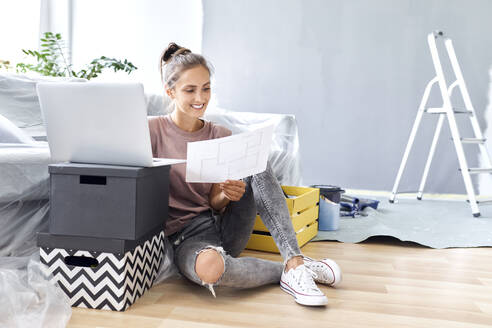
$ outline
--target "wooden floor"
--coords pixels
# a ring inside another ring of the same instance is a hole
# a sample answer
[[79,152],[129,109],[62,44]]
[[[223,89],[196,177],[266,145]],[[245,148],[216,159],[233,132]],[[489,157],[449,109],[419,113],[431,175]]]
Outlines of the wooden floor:
[[[304,307],[296,304],[291,296],[285,293],[276,285],[249,290],[218,289],[216,299],[204,288],[190,283],[183,279],[176,279],[155,286],[125,312],[115,312],[74,308],[69,327],[183,327],[187,328],[234,327],[450,327],[492,327],[492,248],[431,249],[411,243],[404,243],[389,237],[378,237],[359,244],[331,242],[312,242],[303,247],[303,252],[310,257],[329,257],[338,262],[344,274],[342,283],[337,288],[321,287],[329,299],[329,305],[321,308]],[[247,251],[242,254],[280,261],[279,255],[259,252]]]

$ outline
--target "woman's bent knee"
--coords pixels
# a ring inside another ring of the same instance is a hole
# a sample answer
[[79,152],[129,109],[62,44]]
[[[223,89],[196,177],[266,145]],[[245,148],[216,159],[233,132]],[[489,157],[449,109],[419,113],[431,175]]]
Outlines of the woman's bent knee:
[[220,278],[224,272],[225,268],[224,260],[221,254],[217,250],[210,248],[202,251],[198,254],[195,263],[195,271],[200,279],[203,283],[212,284],[216,283]]

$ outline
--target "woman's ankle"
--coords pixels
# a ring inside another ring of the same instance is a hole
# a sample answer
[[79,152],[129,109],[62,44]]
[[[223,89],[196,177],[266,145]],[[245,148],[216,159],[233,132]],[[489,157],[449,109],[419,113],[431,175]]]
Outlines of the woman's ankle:
[[304,262],[303,257],[299,255],[300,256],[295,256],[289,259],[286,263],[285,268],[285,272],[289,271],[290,269],[294,269],[300,265],[304,264]]

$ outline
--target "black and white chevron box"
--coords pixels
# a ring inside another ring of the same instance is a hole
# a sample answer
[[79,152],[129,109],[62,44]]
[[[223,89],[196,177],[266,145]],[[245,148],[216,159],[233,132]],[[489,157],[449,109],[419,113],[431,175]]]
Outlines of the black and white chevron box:
[[[72,306],[119,311],[124,311],[138,299],[145,291],[151,287],[155,279],[164,254],[164,232],[161,231],[127,252],[116,253],[86,250],[75,250],[62,248],[40,247],[40,261],[46,265],[44,269],[46,274],[50,273],[65,293],[69,296]],[[71,265],[71,259],[85,262],[87,266]]]

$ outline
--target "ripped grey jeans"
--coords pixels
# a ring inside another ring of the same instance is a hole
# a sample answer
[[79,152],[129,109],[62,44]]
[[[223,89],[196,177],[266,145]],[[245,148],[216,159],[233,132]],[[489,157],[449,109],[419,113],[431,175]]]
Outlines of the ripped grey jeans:
[[[174,249],[174,261],[181,273],[190,280],[198,284],[203,284],[195,270],[195,264],[198,254],[203,250],[212,248],[216,250],[224,257],[225,271],[214,286],[222,286],[242,288],[250,288],[272,283],[279,283],[283,268],[283,263],[248,257],[236,258],[244,249],[251,235],[257,212],[261,217],[263,222],[270,232],[285,261],[295,256],[302,255],[300,251],[282,190],[269,165],[264,172],[245,178],[246,190],[240,201],[230,202],[222,216],[212,214],[212,211],[203,213],[192,219],[188,226],[168,237]],[[208,286],[211,292],[215,295],[212,286]]]

